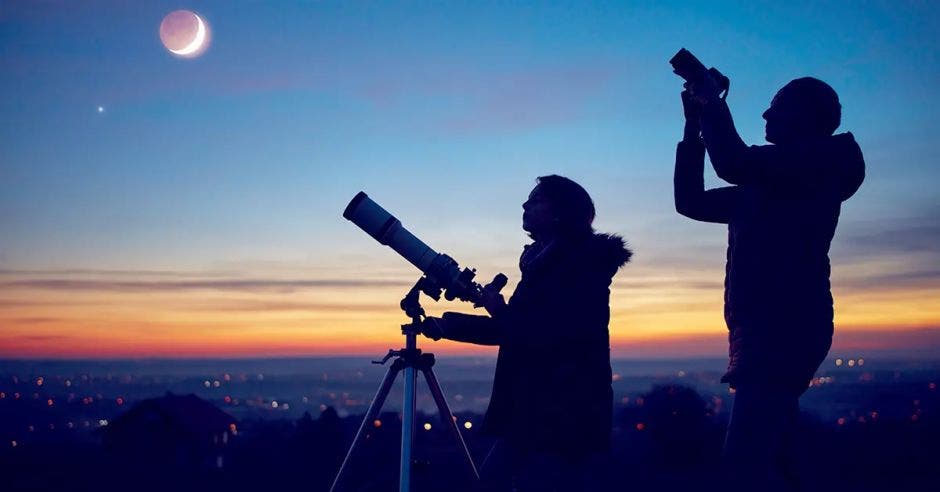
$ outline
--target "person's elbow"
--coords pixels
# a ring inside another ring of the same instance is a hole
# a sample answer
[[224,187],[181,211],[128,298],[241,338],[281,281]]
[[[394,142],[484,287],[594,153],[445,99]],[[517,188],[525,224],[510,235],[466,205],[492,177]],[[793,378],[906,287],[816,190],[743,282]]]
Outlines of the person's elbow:
[[730,184],[735,185],[743,184],[741,174],[734,166],[728,165],[721,165],[714,163],[713,167],[717,176],[724,181]]
[[674,202],[676,212],[690,219],[697,220],[696,213],[697,208],[694,203],[694,200],[678,195],[676,195]]
[[744,175],[747,164],[745,163],[752,161],[753,154],[751,154],[747,146],[724,143],[713,143],[710,145],[706,144],[709,158],[713,169],[718,177],[729,184],[738,185],[743,184],[746,179]]

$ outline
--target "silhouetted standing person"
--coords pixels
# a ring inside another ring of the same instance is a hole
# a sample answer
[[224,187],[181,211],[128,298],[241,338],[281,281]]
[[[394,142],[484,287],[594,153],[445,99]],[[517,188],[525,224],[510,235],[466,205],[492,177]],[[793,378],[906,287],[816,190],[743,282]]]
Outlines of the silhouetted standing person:
[[[852,133],[834,134],[841,120],[841,106],[834,90],[822,81],[809,77],[793,80],[780,89],[763,115],[766,122],[766,139],[772,145],[746,146],[737,133],[728,107],[711,78],[682,92],[686,121],[684,140],[678,144],[674,182],[675,204],[678,212],[694,220],[728,224],[728,247],[725,284],[725,317],[729,332],[729,368],[722,380],[736,390],[725,445],[725,457],[735,485],[742,490],[785,490],[797,487],[790,441],[798,416],[798,400],[830,348],[833,330],[833,301],[830,291],[828,251],[839,219],[841,203],[853,195],[864,179],[864,160]],[[704,155],[706,148],[717,175],[733,186],[705,190],[703,183]]]
[[508,468],[514,490],[596,490],[596,480],[603,480],[602,464],[609,449],[612,414],[612,398],[609,335],[609,288],[614,274],[632,255],[619,236],[595,233],[592,227],[595,211],[591,198],[581,186],[566,177],[542,176],[523,205],[523,228],[535,242],[524,247],[520,261],[521,279],[507,305],[500,296],[485,305],[492,316],[478,316],[448,312],[442,318],[428,318],[424,325],[425,336],[500,347],[491,398],[483,424],[483,432],[500,438],[481,469],[487,491],[494,488],[493,477],[500,468]]

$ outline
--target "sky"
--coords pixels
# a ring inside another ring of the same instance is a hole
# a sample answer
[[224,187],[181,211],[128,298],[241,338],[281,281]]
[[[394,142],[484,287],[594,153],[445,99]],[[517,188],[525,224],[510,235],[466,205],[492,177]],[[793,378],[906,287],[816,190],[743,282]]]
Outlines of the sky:
[[[528,240],[521,228],[521,205],[539,175],[562,174],[582,183],[596,201],[598,230],[625,236],[636,254],[611,285],[611,339],[613,354],[630,357],[721,356],[727,334],[721,314],[726,228],[695,222],[676,214],[672,200],[673,154],[682,129],[681,82],[667,62],[683,46],[731,78],[729,105],[745,142],[763,144],[763,112],[776,91],[793,77],[816,76],[836,88],[843,106],[842,131],[852,131],[866,156],[867,178],[857,195],[845,204],[831,252],[837,328],[833,353],[881,351],[926,355],[940,350],[940,170],[936,164],[940,67],[935,37],[940,28],[940,4],[933,2],[403,2],[3,2],[0,15],[0,357],[195,357],[379,354],[402,343],[398,302],[421,273],[340,216],[348,201],[362,189],[419,237],[487,280],[500,271],[510,276],[509,293],[519,278],[518,255]],[[211,27],[211,43],[200,57],[184,59],[171,55],[159,40],[162,17],[179,8],[195,10]],[[442,342],[421,344],[446,354],[494,354],[492,349]],[[464,303],[424,300],[428,314],[472,309]],[[708,186],[721,185],[709,170]]]

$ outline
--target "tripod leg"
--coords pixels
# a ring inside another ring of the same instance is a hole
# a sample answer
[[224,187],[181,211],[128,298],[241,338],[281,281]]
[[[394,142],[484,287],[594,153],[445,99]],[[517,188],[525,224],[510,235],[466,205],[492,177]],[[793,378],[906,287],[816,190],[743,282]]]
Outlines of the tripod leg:
[[472,473],[475,480],[479,480],[479,474],[457,424],[449,408],[439,383],[433,371],[433,367],[427,367],[422,370],[430,390],[438,408],[441,418],[450,429],[461,449]]
[[402,435],[400,461],[399,492],[410,492],[410,482],[412,467],[412,455],[416,394],[415,390],[416,372],[414,366],[407,366],[404,370],[404,385],[403,408]]
[[372,423],[380,411],[401,368],[400,364],[396,361],[389,368],[364,418],[337,474],[329,491],[334,492],[341,490],[339,487],[345,470],[347,466],[351,461],[351,457],[365,436],[366,430]]

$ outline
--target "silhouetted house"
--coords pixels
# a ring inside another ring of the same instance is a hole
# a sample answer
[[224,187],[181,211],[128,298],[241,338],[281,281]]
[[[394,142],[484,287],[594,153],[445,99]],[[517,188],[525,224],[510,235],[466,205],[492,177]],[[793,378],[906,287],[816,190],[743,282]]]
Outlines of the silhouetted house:
[[226,451],[229,441],[237,433],[236,420],[210,403],[194,395],[176,395],[168,393],[163,397],[143,400],[128,411],[114,419],[101,433],[104,447],[121,458],[140,467],[171,467],[182,470],[198,470],[224,467]]

